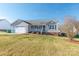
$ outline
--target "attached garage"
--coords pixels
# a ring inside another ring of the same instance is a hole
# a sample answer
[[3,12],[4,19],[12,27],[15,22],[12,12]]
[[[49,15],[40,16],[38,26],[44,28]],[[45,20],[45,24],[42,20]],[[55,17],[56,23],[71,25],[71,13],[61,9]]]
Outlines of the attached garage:
[[13,25],[13,30],[14,28],[13,32],[15,32],[17,34],[24,34],[29,32],[29,23],[22,20],[17,20],[19,21],[15,21],[12,25]]
[[28,33],[28,30],[27,32],[28,28],[24,27],[16,27],[15,29],[15,33]]

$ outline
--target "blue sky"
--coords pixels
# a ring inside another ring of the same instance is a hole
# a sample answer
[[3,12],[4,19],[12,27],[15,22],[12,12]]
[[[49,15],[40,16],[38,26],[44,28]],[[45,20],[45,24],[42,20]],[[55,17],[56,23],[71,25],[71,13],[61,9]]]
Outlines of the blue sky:
[[60,4],[53,3],[49,4],[51,3],[48,4],[44,3],[44,4],[39,3],[33,4],[35,3],[29,4],[25,3],[27,4],[20,3],[22,4],[13,4],[9,3],[11,4],[0,4],[0,16],[1,20],[3,18],[5,18],[11,22],[12,22],[18,19],[30,20],[39,19],[45,19],[43,20],[47,19],[51,20],[49,19],[55,19],[59,21],[61,23],[63,23],[64,17],[67,16],[75,16],[78,20],[79,18],[79,4],[75,3],[76,4],[71,3],[73,4],[63,3],[58,3]]

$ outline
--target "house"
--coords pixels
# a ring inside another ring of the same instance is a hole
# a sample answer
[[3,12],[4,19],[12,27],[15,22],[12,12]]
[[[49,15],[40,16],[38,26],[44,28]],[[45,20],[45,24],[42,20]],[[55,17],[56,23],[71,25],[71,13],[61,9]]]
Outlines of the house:
[[27,33],[47,33],[54,34],[59,32],[58,27],[58,22],[54,20],[34,20],[28,21],[20,20],[21,19],[17,20],[13,23],[12,24],[13,28],[13,32],[20,34]]
[[5,19],[0,19],[0,31],[7,32],[11,32],[11,26],[10,22]]

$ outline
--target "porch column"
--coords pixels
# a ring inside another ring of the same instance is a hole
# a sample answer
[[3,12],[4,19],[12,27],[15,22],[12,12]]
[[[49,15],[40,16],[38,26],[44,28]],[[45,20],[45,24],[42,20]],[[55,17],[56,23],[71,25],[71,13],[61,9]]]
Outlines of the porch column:
[[41,35],[43,31],[43,26],[41,24]]

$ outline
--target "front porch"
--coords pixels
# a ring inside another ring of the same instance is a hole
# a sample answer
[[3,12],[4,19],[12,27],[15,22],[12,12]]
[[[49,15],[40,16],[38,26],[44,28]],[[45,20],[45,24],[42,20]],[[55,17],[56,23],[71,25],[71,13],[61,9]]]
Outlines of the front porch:
[[33,33],[36,34],[34,33],[42,34],[46,33],[46,26],[44,25],[32,25],[30,28],[30,29],[29,33]]

